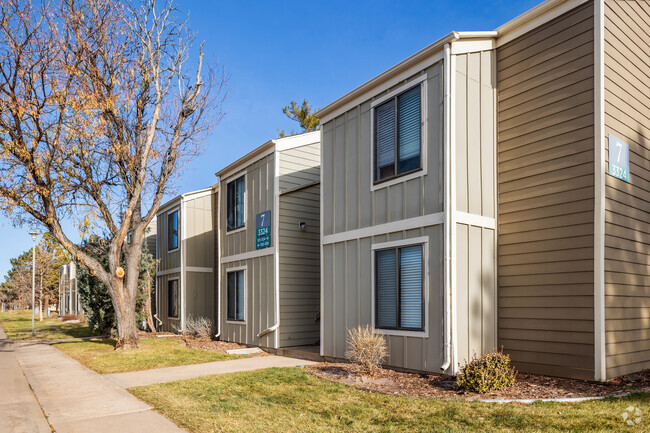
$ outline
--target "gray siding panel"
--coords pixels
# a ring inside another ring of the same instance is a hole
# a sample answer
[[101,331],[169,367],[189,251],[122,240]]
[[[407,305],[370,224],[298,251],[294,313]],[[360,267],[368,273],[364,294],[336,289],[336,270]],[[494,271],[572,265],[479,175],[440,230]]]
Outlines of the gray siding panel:
[[[320,321],[317,317],[320,309],[320,185],[314,185],[309,187],[285,194],[280,196],[279,235],[280,259],[280,346],[312,345],[320,340]],[[306,222],[306,231],[300,231],[299,222]],[[283,153],[281,161],[285,158]]]
[[498,325],[499,341],[521,371],[592,379],[594,374],[593,317],[594,144],[593,77],[593,3],[589,2],[571,11],[497,49],[498,109],[497,133],[498,137]]
[[647,289],[650,284],[650,255],[648,251],[650,228],[650,169],[647,164],[650,159],[650,96],[650,4],[644,1],[618,1],[606,0],[605,5],[605,133],[614,135],[629,144],[631,184],[606,175],[605,280],[606,357],[607,377],[613,377],[650,368],[650,337],[648,333],[650,318],[650,294]]

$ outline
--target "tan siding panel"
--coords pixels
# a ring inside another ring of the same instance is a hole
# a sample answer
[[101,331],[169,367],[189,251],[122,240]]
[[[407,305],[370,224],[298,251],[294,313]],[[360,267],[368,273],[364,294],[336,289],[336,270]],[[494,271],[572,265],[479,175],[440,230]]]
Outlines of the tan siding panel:
[[594,162],[593,140],[593,3],[587,3],[497,49],[498,71],[497,135],[498,139],[498,263],[499,345],[503,345],[521,371],[586,378],[593,378],[593,208]]

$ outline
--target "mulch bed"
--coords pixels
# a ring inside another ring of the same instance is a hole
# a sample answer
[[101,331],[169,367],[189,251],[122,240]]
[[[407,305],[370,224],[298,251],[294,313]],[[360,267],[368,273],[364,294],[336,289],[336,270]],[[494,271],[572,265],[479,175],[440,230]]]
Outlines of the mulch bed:
[[436,398],[473,399],[536,399],[611,396],[622,394],[633,390],[650,389],[650,369],[604,383],[519,373],[514,386],[505,390],[482,394],[473,393],[457,388],[455,380],[452,376],[400,372],[384,368],[372,376],[364,376],[355,364],[337,363],[319,363],[307,367],[307,371],[318,377],[380,393],[417,397]]
[[[218,341],[185,336],[182,336],[183,339],[188,347],[198,349],[226,353],[227,350],[240,349],[248,348],[247,346],[232,342]],[[268,353],[262,351],[255,353],[242,355],[248,357],[268,356]]]

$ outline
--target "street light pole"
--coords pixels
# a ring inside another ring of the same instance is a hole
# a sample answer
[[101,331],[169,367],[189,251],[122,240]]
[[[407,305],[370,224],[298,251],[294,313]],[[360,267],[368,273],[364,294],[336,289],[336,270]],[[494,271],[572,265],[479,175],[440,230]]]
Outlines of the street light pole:
[[35,241],[38,234],[37,229],[32,229],[29,234],[32,236],[33,242],[33,255],[32,278],[32,337],[36,336],[35,335],[35,309],[34,311],[35,305]]

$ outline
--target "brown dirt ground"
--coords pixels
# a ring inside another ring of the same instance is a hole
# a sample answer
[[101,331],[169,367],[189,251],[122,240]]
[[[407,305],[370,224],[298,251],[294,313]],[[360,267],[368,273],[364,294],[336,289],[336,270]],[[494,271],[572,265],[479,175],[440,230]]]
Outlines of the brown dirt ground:
[[482,394],[473,393],[457,388],[455,379],[450,376],[401,372],[384,368],[372,376],[364,376],[354,364],[330,363],[326,362],[307,366],[308,372],[322,378],[380,393],[417,397],[471,399],[522,399],[567,398],[619,395],[632,390],[650,389],[650,370],[626,376],[604,383],[519,373],[514,386],[505,390]]
[[[170,332],[156,332],[158,333],[140,331],[139,334],[140,338],[154,338],[158,336],[165,335],[173,336],[184,340],[187,347],[204,350],[226,353],[227,350],[247,348],[247,346],[236,343],[212,340],[213,339],[198,338],[178,335]],[[266,356],[269,354],[263,351],[253,354],[244,355],[242,356],[251,357]]]

